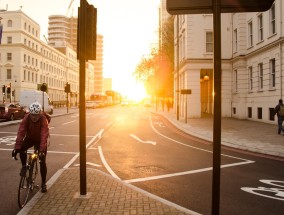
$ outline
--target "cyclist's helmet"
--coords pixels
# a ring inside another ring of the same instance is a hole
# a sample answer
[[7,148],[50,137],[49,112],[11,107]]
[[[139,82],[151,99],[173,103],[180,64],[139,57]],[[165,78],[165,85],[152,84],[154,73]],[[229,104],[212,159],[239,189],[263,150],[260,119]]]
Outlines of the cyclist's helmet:
[[36,102],[32,103],[29,107],[29,112],[32,114],[40,114],[40,113],[42,109],[41,104],[37,103],[39,102]]

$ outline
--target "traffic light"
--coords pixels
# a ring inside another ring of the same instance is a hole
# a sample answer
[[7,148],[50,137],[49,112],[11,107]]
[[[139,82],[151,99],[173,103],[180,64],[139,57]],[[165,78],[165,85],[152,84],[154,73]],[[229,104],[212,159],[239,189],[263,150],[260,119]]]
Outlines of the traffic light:
[[70,84],[67,82],[65,85],[64,92],[66,93],[70,93]]
[[47,84],[43,83],[40,87],[40,90],[44,92],[47,92]]
[[77,49],[77,59],[80,59],[80,56],[83,56],[85,60],[96,60],[96,51],[97,29],[97,10],[93,5],[89,5],[87,1],[85,0],[81,0],[81,4],[79,8],[78,9],[78,20]]
[[90,60],[96,60],[96,53],[97,27],[97,7],[96,9],[93,5],[89,5],[87,6],[86,23],[86,31],[87,29],[86,38],[86,55],[89,61]]
[[6,86],[4,84],[2,87],[2,93],[5,94],[6,90]]
[[7,89],[7,94],[9,95],[11,92],[11,87],[8,86]]

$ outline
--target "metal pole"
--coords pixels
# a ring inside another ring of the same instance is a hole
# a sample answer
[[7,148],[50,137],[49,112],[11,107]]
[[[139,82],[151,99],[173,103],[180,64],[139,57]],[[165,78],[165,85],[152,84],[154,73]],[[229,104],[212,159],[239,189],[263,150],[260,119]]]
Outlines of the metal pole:
[[85,68],[86,59],[85,55],[86,51],[85,43],[86,33],[86,27],[85,25],[86,21],[85,17],[86,13],[86,0],[80,0],[80,7],[79,11],[80,15],[79,32],[79,45],[80,49],[78,53],[79,53],[79,66],[80,70],[79,81],[79,95],[80,93],[79,102],[80,106],[79,107],[79,126],[80,154],[80,194],[82,195],[86,195],[87,191],[86,186],[87,182],[86,175],[86,123],[85,100],[85,72],[86,66]]
[[177,15],[177,69],[176,67],[177,71],[177,91],[176,89],[177,97],[177,120],[179,120],[179,113],[180,109],[179,104],[180,100],[179,102],[180,98],[179,99],[180,95],[180,89],[178,88],[180,88],[179,84],[180,86],[179,81],[179,15]]
[[12,97],[11,99],[12,95],[11,96],[12,92],[11,83],[10,84],[10,96],[9,94],[10,98],[10,104],[12,101]]
[[68,91],[66,94],[66,101],[67,113],[68,113],[69,100],[68,99]]
[[212,195],[212,215],[219,215],[220,195],[220,173],[221,141],[221,76],[222,78],[221,69],[221,9],[220,0],[213,0],[213,18],[214,40],[214,107],[213,130],[213,160]]
[[186,97],[185,100],[186,101],[185,108],[186,108],[185,111],[185,122],[187,125],[187,94],[184,96]]
[[42,100],[43,108],[42,106],[43,109],[43,113],[44,111],[44,91],[42,91]]

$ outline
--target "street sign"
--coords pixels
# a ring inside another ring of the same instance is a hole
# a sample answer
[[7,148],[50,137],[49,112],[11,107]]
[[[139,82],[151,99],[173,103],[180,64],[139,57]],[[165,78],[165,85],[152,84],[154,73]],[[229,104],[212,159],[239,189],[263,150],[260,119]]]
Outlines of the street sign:
[[[213,9],[212,0],[167,0],[166,4],[167,12],[173,15],[180,14],[211,14],[213,13]],[[274,1],[275,0],[220,0],[221,8],[220,6],[221,13],[227,13],[250,12],[256,12],[265,11],[269,9],[272,5]]]
[[181,89],[180,92],[182,94],[191,94],[191,89]]

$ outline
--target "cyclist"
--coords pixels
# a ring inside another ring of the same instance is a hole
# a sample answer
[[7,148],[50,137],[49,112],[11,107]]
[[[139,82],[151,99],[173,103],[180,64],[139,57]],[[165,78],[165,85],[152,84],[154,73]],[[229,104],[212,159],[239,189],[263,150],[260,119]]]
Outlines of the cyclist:
[[29,106],[29,113],[25,115],[25,116],[19,126],[14,150],[12,152],[12,157],[15,158],[19,152],[22,165],[22,168],[20,174],[22,176],[26,174],[27,169],[26,167],[27,155],[26,151],[33,146],[39,150],[40,171],[41,175],[42,182],[41,187],[41,192],[43,193],[47,192],[46,181],[47,170],[46,161],[47,146],[47,142],[49,135],[48,121],[46,116],[42,112],[41,106],[37,101]]

